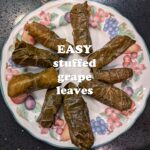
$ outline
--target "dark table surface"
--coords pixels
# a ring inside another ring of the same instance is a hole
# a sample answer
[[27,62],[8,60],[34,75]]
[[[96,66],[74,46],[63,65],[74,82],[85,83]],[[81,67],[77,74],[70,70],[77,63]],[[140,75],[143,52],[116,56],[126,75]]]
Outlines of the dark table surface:
[[[53,147],[35,139],[28,133],[17,124],[12,115],[6,106],[2,96],[0,95],[0,150],[60,150],[57,148]],[[142,115],[138,119],[131,129],[110,143],[98,149],[100,150],[137,150],[141,149],[146,150],[146,149],[150,150],[150,96],[149,98],[146,107]],[[145,40],[150,51],[150,0],[96,0],[104,4],[114,7],[130,20],[135,26],[141,35]],[[37,8],[43,4],[40,0],[0,0],[0,51],[2,48],[4,43],[8,37],[14,25],[15,18],[23,13],[27,13]]]

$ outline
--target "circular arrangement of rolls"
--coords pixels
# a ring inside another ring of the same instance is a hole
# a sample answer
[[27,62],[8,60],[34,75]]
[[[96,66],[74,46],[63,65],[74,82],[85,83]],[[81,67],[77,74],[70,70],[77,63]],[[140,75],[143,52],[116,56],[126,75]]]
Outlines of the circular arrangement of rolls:
[[[38,123],[45,128],[51,128],[55,120],[55,117],[62,104],[64,109],[64,115],[69,128],[69,131],[72,143],[82,150],[89,150],[92,146],[94,142],[94,136],[91,128],[88,108],[83,98],[82,97],[81,93],[77,94],[75,93],[62,95],[57,93],[56,87],[59,86],[58,79],[59,72],[53,67],[53,61],[59,61],[63,57],[67,58],[68,54],[58,54],[58,45],[65,45],[65,52],[68,46],[73,45],[64,39],[60,38],[55,32],[50,30],[45,26],[35,22],[29,24],[27,23],[24,28],[35,40],[36,42],[41,44],[46,47],[54,51],[54,53],[43,49],[40,49],[23,41],[16,40],[15,49],[12,55],[12,59],[15,64],[25,67],[28,66],[34,66],[38,67],[47,68],[45,70],[39,73],[27,73],[15,76],[9,81],[8,86],[8,95],[13,98],[26,93],[31,92],[42,89],[47,89],[43,106],[40,114],[37,120]],[[89,81],[85,80],[79,84],[80,88],[93,88],[93,94],[89,95],[94,98],[98,101],[104,104],[119,110],[122,111],[130,109],[132,104],[132,100],[125,92],[118,88],[113,85],[115,84],[124,81],[132,77],[133,73],[132,69],[128,68],[117,68],[106,70],[103,69],[103,67],[110,63],[119,56],[123,53],[131,46],[136,42],[128,36],[116,36],[102,48],[94,52],[92,48],[90,49],[90,53],[87,60],[89,62],[94,59],[96,59],[96,67],[92,68],[91,69],[94,77],[95,78]],[[87,2],[82,4],[78,4],[74,5],[70,13],[71,23],[73,30],[74,46],[79,45],[92,45],[89,29],[89,11]],[[71,88],[78,88],[74,83],[70,82],[65,86],[66,89]],[[88,56],[83,51],[80,56]]]

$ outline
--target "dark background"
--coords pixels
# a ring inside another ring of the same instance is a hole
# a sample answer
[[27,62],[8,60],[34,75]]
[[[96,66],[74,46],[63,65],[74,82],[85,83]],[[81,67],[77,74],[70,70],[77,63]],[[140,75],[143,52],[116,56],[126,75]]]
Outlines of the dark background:
[[[0,93],[0,150],[60,150],[60,149],[53,147],[35,139],[17,124],[12,115],[6,106],[4,102],[3,98]],[[138,119],[131,129],[116,139],[108,145],[102,146],[100,150],[139,150],[144,149],[142,150],[150,149],[150,97],[149,97],[145,110],[141,116]],[[150,0],[100,0],[98,1],[105,4],[115,8],[119,11],[133,23],[138,31],[144,39],[150,51]],[[4,43],[7,39],[13,27],[15,18],[23,13],[27,13],[37,8],[42,5],[41,0],[0,0],[0,51],[2,48]]]

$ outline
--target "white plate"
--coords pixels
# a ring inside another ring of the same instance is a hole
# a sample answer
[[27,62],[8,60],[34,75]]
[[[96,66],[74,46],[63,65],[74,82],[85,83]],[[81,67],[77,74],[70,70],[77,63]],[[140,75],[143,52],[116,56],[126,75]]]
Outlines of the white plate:
[[[149,80],[150,69],[149,54],[146,46],[142,38],[137,32],[133,26],[131,22],[121,15],[114,9],[104,5],[91,1],[87,2],[91,7],[90,27],[90,31],[92,39],[94,51],[101,48],[107,42],[115,35],[127,35],[135,39],[137,43],[129,49],[122,55],[114,61],[108,66],[109,68],[114,67],[119,67],[123,66],[130,65],[134,71],[134,75],[132,79],[124,83],[115,85],[126,91],[130,95],[133,100],[135,104],[129,111],[124,112],[120,112],[113,109],[96,101],[90,97],[84,96],[84,98],[87,103],[89,109],[91,121],[92,126],[95,137],[95,142],[93,148],[107,143],[111,141],[129,129],[134,123],[138,117],[143,111],[145,107],[147,98],[149,94],[150,87]],[[51,129],[43,129],[36,123],[36,119],[40,112],[46,90],[42,90],[32,93],[36,101],[36,108],[31,111],[27,110],[24,106],[24,104],[17,105],[13,103],[7,94],[7,87],[8,81],[13,74],[21,73],[27,71],[37,72],[40,68],[19,68],[12,63],[11,58],[12,51],[14,50],[14,42],[16,38],[20,38],[27,39],[32,43],[32,38],[26,37],[25,32],[22,37],[23,29],[24,25],[28,22],[36,21],[41,23],[56,31],[59,36],[66,38],[69,42],[73,43],[72,28],[69,22],[69,12],[72,6],[79,1],[75,0],[63,0],[57,1],[50,2],[44,5],[38,9],[32,12],[22,19],[16,26],[11,33],[8,40],[4,46],[2,53],[1,76],[1,84],[3,96],[6,103],[8,107],[11,111],[14,117],[18,123],[36,138],[41,140],[51,145],[63,148],[76,148],[71,142],[67,135],[68,131],[67,125],[64,119],[62,111],[58,112],[58,116],[56,121],[59,126],[55,126]],[[60,74],[90,74],[89,68],[64,68],[60,70]],[[83,58],[78,55],[74,54],[69,56],[67,60],[71,60],[77,58]],[[41,44],[36,46],[41,47]],[[106,27],[107,25],[112,27]],[[79,2],[84,2],[83,0]]]

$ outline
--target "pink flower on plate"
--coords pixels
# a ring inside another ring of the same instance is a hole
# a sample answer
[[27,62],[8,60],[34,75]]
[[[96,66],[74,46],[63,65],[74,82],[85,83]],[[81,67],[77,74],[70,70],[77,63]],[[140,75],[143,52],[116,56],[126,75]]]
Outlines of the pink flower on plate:
[[138,65],[137,61],[134,61],[131,63],[131,67],[133,70],[138,69]]
[[135,74],[140,75],[142,74],[142,70],[138,68],[134,70]]
[[122,66],[123,64],[123,68],[124,66],[125,68],[129,67],[130,63],[128,62],[123,62]]
[[122,122],[120,121],[120,117],[118,115],[122,113],[120,111],[110,107],[109,107],[107,108],[106,108],[105,112],[108,117],[107,119],[109,126],[110,127],[108,127],[110,132],[111,132],[117,127],[118,127],[122,126]]
[[64,130],[62,129],[64,128],[59,127],[56,129],[56,133],[60,135],[62,134]]
[[139,67],[142,71],[143,70],[147,68],[146,67],[144,64],[140,64]]
[[41,134],[48,134],[49,130],[49,128],[45,128],[41,127]]
[[66,123],[63,129],[63,131],[61,135],[61,141],[66,141],[70,140],[70,136],[69,129],[67,124]]
[[36,44],[35,43],[35,42],[34,38],[30,35],[29,35],[28,31],[24,31],[22,35],[22,40],[32,45]]
[[[132,52],[131,50],[129,54],[129,51],[128,53],[124,55],[123,60],[123,64],[122,62],[123,67],[131,67],[136,75],[138,75],[138,76],[142,74],[142,71],[146,68],[144,64],[139,64],[136,59],[137,59],[138,55],[137,49],[136,50],[136,51],[134,51],[136,49],[132,49],[134,50]],[[141,47],[135,46],[136,48],[139,48]]]
[[63,133],[64,129],[63,130],[65,123],[63,119],[61,119],[58,115],[55,120],[55,122],[52,128],[55,129],[56,133],[59,135],[61,135]]
[[109,131],[111,132],[117,127],[118,127],[122,126],[122,122],[121,122],[119,117],[115,114],[111,115],[110,118],[109,116],[107,120],[109,125]]
[[91,26],[95,28],[98,27],[98,24],[104,22],[107,17],[109,17],[109,13],[107,13],[102,9],[98,9],[98,10],[94,16],[90,16],[89,23]]
[[134,59],[136,59],[138,56],[137,52],[132,52],[131,54],[131,58]]
[[58,118],[58,120],[57,118],[54,125],[57,126],[62,127],[64,124],[64,120]]
[[11,68],[13,67],[8,66],[6,70],[6,79],[7,81],[11,80],[13,76],[18,75],[19,75],[19,70],[17,69]]
[[134,91],[132,88],[133,87],[127,86],[125,86],[123,90],[123,91],[127,93],[129,97],[130,96],[131,97],[133,95]]
[[134,60],[131,64],[131,68],[133,69],[135,74],[140,75],[141,75],[143,70],[146,69],[145,65],[143,64],[139,64],[135,61]]
[[141,51],[141,49],[140,45],[138,45],[137,43],[128,48],[125,52],[125,54],[137,53]]
[[16,97],[12,97],[11,100],[16,104],[22,104],[26,99],[28,95],[27,93],[20,95]]
[[90,16],[89,23],[93,28],[96,28],[98,25],[97,17]]
[[48,134],[49,130],[49,128],[46,128],[42,127],[39,123],[39,127],[41,130],[41,134]]
[[124,62],[128,62],[131,63],[132,62],[131,59],[130,55],[125,55],[123,58]]
[[97,14],[99,16],[99,20],[100,24],[101,22],[105,22],[104,21],[108,16],[109,18],[109,13],[106,13],[103,9],[99,8]]
[[126,54],[123,58],[123,65],[122,63],[123,67],[129,67],[129,66],[132,62],[131,55],[129,53],[127,56]]
[[114,114],[115,113],[116,114],[120,114],[121,112],[119,110],[109,107],[105,109],[106,116],[107,114],[108,116]]
[[68,126],[65,121],[58,116],[56,116],[55,122],[53,126],[52,127],[53,131],[55,132],[57,136],[60,136],[60,140],[63,141],[67,141],[71,138],[70,137]]
[[43,25],[48,26],[49,25],[51,20],[50,17],[50,13],[46,13],[45,11],[41,11],[41,14],[40,12],[39,16],[41,20],[40,23]]

